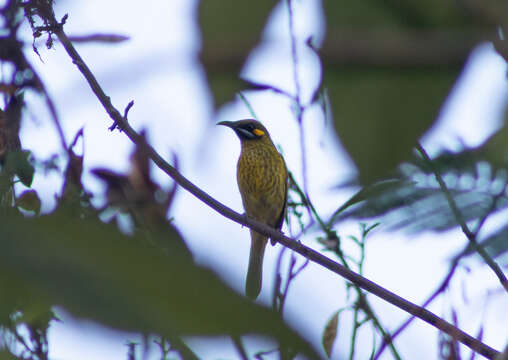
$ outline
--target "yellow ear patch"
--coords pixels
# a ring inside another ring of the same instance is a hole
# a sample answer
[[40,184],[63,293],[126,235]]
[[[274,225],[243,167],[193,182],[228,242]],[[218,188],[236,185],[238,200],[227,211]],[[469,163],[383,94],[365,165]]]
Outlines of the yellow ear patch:
[[255,129],[252,131],[255,135],[260,136],[261,136],[265,134],[265,132],[259,129]]

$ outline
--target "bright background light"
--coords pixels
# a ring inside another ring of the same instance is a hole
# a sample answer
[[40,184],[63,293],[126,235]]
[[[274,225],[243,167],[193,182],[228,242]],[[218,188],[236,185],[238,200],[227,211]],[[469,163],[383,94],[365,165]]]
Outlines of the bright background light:
[[[201,68],[196,57],[200,40],[194,23],[197,2],[188,0],[158,1],[111,1],[89,0],[85,2],[57,2],[57,16],[70,15],[65,28],[68,34],[113,33],[131,36],[131,40],[117,45],[86,44],[76,47],[116,106],[121,111],[132,98],[135,102],[128,119],[136,129],[146,128],[152,145],[167,159],[172,152],[177,152],[183,174],[211,195],[239,212],[243,212],[236,182],[236,163],[239,152],[238,139],[227,129],[214,127],[213,122],[251,117],[248,110],[240,100],[225,106],[212,122],[212,108]],[[88,172],[98,166],[125,172],[133,146],[123,133],[108,131],[111,121],[61,46],[57,44],[54,50],[45,50],[42,42],[39,47],[43,62],[34,54],[29,55],[56,103],[68,143],[80,128],[84,126],[84,184],[97,194],[96,203],[102,203],[102,184]],[[459,144],[479,145],[501,125],[507,95],[506,64],[488,44],[482,44],[473,52],[437,123],[422,139],[432,154],[444,148],[457,149]],[[449,258],[467,242],[458,230],[440,234],[425,233],[411,239],[400,233],[387,233],[380,229],[369,239],[365,272],[368,278],[415,303],[421,303],[447,273]],[[235,291],[243,292],[248,256],[248,230],[221,216],[180,188],[172,215],[199,263],[212,267]],[[322,216],[330,215],[351,193],[333,189],[355,173],[351,161],[328,127],[318,107],[307,111],[305,121],[310,196]],[[430,307],[433,312],[448,316],[448,305],[457,305],[462,328],[471,334],[478,332],[480,322],[485,324],[484,342],[499,349],[506,345],[506,330],[508,301],[505,296],[492,296],[488,308],[482,301],[487,291],[498,286],[496,278],[484,267],[476,267],[473,273],[460,272],[448,293]],[[295,281],[289,294],[285,319],[319,347],[325,322],[344,303],[345,291],[343,279],[312,263]],[[52,324],[50,332],[51,359],[126,359],[126,340],[142,341],[138,335],[119,333],[94,324],[73,319],[62,312],[63,322]],[[287,15],[280,5],[271,16],[264,35],[264,42],[248,60],[243,75],[293,92]],[[301,158],[297,125],[287,98],[269,92],[257,93],[246,92],[246,96],[261,121],[267,126],[275,142],[281,146],[289,168],[301,183]],[[46,159],[60,150],[58,140],[42,100],[31,94],[26,99],[31,110],[24,119],[21,136],[24,147],[33,150],[38,159]],[[395,342],[405,358],[434,359],[437,353],[437,331],[418,320]],[[295,3],[295,25],[300,40],[314,34],[319,39],[325,36],[318,2],[302,0]],[[300,46],[300,76],[305,101],[318,83],[320,74],[317,60]],[[192,339],[188,343],[204,359],[236,358],[236,352],[219,341]],[[36,173],[33,186],[44,194],[44,207],[48,212],[54,205],[54,195],[61,187],[59,176]],[[270,302],[275,263],[280,249],[279,245],[266,249],[263,288],[259,301],[266,304]],[[407,314],[369,295],[383,324],[391,329],[407,318]],[[341,358],[349,347],[350,316],[346,313],[341,319],[338,341],[335,346],[334,358]],[[340,235],[359,234],[359,227],[352,222],[339,227]],[[168,189],[172,181],[160,171],[154,169],[157,181]],[[370,346],[358,346],[358,359],[368,358]],[[321,251],[311,232],[302,242]],[[371,333],[362,328],[360,339],[370,345]],[[251,339],[249,351],[259,350],[258,339]],[[463,301],[462,292],[466,293],[469,301]],[[384,359],[392,358],[387,349]]]

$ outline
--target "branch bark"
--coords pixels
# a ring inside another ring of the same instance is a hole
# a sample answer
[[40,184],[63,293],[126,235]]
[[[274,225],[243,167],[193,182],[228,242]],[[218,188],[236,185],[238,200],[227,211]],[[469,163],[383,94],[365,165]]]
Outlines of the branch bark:
[[143,146],[148,155],[157,166],[181,186],[223,216],[267,236],[298,253],[311,261],[320,265],[337,274],[369,292],[381,298],[399,308],[419,318],[464,344],[473,350],[490,359],[495,359],[500,353],[477,339],[471,336],[427,310],[416,305],[352,271],[314,250],[284,235],[280,232],[262,223],[235,212],[209,195],[192,183],[167,162],[149,145],[144,143],[142,137],[131,127],[127,121],[112,104],[110,99],[104,92],[93,74],[80,56],[63,30],[63,26],[51,14],[51,18],[47,19],[52,26],[51,30],[58,38],[63,45],[66,51],[85,78],[94,93],[110,117],[136,146]]

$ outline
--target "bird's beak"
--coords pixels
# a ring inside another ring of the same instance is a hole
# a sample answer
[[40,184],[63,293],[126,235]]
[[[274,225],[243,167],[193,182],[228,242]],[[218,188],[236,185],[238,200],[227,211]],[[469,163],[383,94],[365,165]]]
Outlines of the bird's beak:
[[240,140],[247,139],[255,139],[256,135],[253,133],[243,128],[238,126],[237,122],[227,121],[223,121],[216,124],[217,125],[223,125],[229,127],[233,130],[234,130],[237,135],[240,139]]
[[234,122],[228,121],[222,121],[216,124],[217,125],[221,125],[229,127],[234,129]]

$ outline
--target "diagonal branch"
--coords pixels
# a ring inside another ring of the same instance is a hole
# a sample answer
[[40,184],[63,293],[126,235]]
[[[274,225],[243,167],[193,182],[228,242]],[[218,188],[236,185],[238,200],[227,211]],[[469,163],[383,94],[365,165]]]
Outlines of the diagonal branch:
[[456,339],[470,348],[488,358],[493,359],[501,353],[471,336],[429,311],[414,304],[350,270],[312,249],[284,235],[280,232],[262,223],[235,212],[206,193],[187,179],[166,161],[149,145],[144,142],[142,137],[131,127],[127,121],[112,104],[110,99],[104,92],[93,74],[80,56],[63,30],[62,24],[61,26],[51,14],[51,18],[47,19],[52,26],[51,30],[58,38],[75,64],[83,75],[93,91],[111,118],[128,137],[134,143],[144,149],[157,166],[167,174],[181,186],[220,214],[236,222],[267,236],[298,253],[311,261],[316,263],[339,275],[365,290],[379,297],[401,309],[417,317]]

